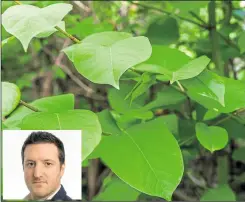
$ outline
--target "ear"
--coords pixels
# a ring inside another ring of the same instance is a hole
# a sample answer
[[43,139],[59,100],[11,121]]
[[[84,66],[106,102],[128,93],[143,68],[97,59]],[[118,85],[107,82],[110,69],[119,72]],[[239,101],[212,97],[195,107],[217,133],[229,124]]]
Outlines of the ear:
[[65,163],[61,165],[61,175],[60,173],[61,177],[64,175],[65,167]]

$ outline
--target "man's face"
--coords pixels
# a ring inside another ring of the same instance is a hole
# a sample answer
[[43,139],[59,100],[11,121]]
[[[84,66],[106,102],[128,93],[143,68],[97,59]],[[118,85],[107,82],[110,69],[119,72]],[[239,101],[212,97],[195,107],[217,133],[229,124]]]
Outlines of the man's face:
[[29,145],[25,148],[24,155],[24,176],[26,184],[31,194],[33,199],[39,199],[47,197],[51,194],[59,187],[61,178],[63,176],[65,165],[60,166],[58,155],[58,148],[54,144],[46,143],[40,143],[38,144],[33,144]]

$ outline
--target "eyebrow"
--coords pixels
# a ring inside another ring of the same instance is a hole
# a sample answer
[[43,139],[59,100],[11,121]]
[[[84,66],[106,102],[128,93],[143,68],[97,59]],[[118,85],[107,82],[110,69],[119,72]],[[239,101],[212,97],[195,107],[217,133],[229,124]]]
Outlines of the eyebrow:
[[[55,162],[53,163],[57,162],[51,159],[43,159],[45,160],[41,160],[47,162],[48,161]],[[26,160],[24,161],[26,162],[36,162],[33,160],[28,159]]]

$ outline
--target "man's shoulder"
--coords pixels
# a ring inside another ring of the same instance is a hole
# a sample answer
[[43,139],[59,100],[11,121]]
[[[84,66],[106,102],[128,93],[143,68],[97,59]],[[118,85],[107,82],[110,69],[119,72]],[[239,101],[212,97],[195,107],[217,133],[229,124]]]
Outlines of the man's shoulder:
[[65,190],[62,184],[60,189],[54,196],[51,200],[52,201],[72,201],[72,199],[67,195]]

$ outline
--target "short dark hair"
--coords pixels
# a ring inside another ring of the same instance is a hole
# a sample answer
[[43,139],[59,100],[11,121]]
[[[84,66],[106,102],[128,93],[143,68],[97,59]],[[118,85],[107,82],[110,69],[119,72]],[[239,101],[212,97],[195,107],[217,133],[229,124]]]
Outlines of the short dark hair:
[[36,132],[32,132],[27,138],[24,143],[22,147],[21,153],[22,159],[22,165],[24,162],[24,152],[26,147],[31,144],[46,143],[47,143],[56,144],[54,145],[58,148],[59,156],[59,160],[62,166],[63,163],[64,165],[65,159],[65,152],[63,142],[58,138],[51,133],[42,131],[38,131]]

